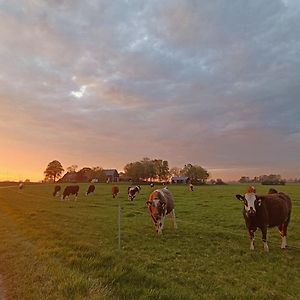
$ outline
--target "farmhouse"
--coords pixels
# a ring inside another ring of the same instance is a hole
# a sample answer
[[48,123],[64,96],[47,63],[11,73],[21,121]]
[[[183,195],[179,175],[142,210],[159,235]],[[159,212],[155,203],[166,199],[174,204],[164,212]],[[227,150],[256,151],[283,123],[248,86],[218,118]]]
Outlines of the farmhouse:
[[174,184],[186,184],[188,182],[189,178],[190,177],[184,176],[173,176],[171,179],[171,183]]
[[77,182],[77,173],[75,172],[67,172],[62,178],[57,181],[60,182],[66,182],[73,183]]
[[118,182],[119,180],[119,174],[117,170],[115,169],[105,169],[103,170],[106,176],[107,182]]

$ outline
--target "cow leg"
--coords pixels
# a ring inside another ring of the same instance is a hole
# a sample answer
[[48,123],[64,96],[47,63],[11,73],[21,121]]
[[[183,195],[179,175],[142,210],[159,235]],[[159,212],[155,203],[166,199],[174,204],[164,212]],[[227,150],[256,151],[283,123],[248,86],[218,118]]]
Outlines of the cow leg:
[[160,233],[162,233],[162,229],[163,231],[165,217],[163,216],[162,216],[159,222]]
[[170,212],[173,222],[173,228],[176,229],[177,229],[177,226],[175,213],[175,209],[173,209],[171,213]]
[[162,234],[162,228],[161,221],[160,221],[156,224],[157,228],[157,232],[158,234]]
[[287,233],[287,226],[284,222],[284,224],[282,224],[279,226],[278,227],[280,232],[281,238],[281,249],[286,249],[287,245],[287,241],[286,237]]
[[267,227],[264,227],[261,229],[262,233],[262,239],[264,247],[264,251],[268,252],[269,250],[269,248],[267,242]]
[[248,232],[249,232],[250,242],[250,250],[254,250],[254,244],[255,234],[255,230],[249,229]]

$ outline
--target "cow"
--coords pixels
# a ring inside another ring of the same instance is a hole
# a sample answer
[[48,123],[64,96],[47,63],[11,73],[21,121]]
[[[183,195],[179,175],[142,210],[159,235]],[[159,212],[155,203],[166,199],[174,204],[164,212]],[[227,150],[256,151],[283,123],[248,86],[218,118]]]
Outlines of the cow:
[[292,205],[290,197],[283,193],[279,193],[275,190],[271,191],[271,194],[263,195],[262,196],[256,195],[256,189],[251,185],[245,195],[236,194],[236,198],[244,203],[243,215],[244,217],[246,226],[248,230],[251,242],[250,243],[250,250],[254,250],[254,243],[255,231],[259,228],[262,233],[262,239],[265,251],[270,251],[267,242],[267,227],[271,228],[277,226],[280,232],[281,238],[281,248],[284,249],[287,247],[287,242],[286,238],[287,234],[287,228],[290,220]]
[[119,192],[119,188],[117,186],[113,186],[112,189],[112,197],[115,198]]
[[193,184],[191,182],[189,185],[189,191],[193,191],[194,189]]
[[95,189],[95,185],[92,184],[91,186],[90,184],[86,193],[86,197],[87,196],[92,193],[94,193]]
[[18,186],[20,191],[21,190],[22,190],[24,186],[22,182],[18,184],[20,185]]
[[75,195],[75,200],[76,202],[79,191],[79,187],[78,185],[74,185],[72,186],[66,186],[63,192],[63,195],[61,196],[61,200],[65,200],[65,198],[70,196],[71,195]]
[[162,234],[162,232],[164,225],[165,216],[169,214],[172,216],[173,222],[173,229],[177,229],[176,219],[175,214],[175,208],[174,199],[172,193],[166,188],[161,188],[163,189],[158,189],[154,191],[150,194],[147,202],[146,203],[148,207],[149,212],[156,229],[157,234]]
[[141,189],[142,188],[138,185],[139,186],[132,187],[128,187],[128,199],[132,201],[133,201],[136,196],[137,192],[138,194]]
[[150,187],[153,188],[154,187],[154,183],[150,183]]
[[60,194],[61,190],[61,186],[57,185],[54,187],[53,197],[55,197]]

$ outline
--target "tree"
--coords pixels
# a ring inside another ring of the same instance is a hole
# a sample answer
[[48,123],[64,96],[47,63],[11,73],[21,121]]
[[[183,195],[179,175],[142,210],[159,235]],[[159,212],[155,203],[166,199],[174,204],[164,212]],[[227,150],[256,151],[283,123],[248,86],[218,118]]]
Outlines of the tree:
[[169,172],[170,172],[170,175],[173,176],[180,176],[181,169],[177,167],[172,167]]
[[169,177],[170,173],[169,170],[168,161],[164,161],[160,159],[156,159],[152,162],[154,162],[156,174],[159,180],[165,180]]
[[45,177],[45,181],[53,180],[54,184],[55,182],[55,180],[60,177],[64,170],[60,162],[56,160],[55,160],[51,162],[50,162],[47,167],[45,171],[44,170]]
[[99,183],[100,182],[105,182],[106,180],[106,175],[103,168],[102,168],[98,166],[94,167],[92,169],[91,179],[97,179]]
[[66,168],[67,172],[71,173],[72,172],[76,172],[77,168],[78,170],[78,165],[72,165],[68,167],[67,166],[67,170]]
[[169,170],[168,161],[165,161],[160,159],[156,159],[152,160],[149,158],[145,157],[140,161],[127,164],[124,168],[125,176],[132,179],[133,181],[148,180],[152,181],[154,179],[164,180],[168,178],[169,174]]
[[188,164],[184,166],[184,167],[181,171],[181,175],[189,177],[189,179],[193,182],[198,182],[196,181],[203,183],[208,179],[209,175],[208,171],[202,167],[197,165]]
[[143,164],[140,162],[133,162],[135,163],[130,163],[125,166],[124,169],[126,176],[130,178],[134,181],[138,182],[141,178],[142,180],[144,176],[144,171]]

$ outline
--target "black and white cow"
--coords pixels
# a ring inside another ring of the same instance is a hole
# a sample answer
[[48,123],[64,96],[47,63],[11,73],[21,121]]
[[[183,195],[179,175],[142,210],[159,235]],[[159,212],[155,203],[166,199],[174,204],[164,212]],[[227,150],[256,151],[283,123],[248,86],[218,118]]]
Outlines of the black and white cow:
[[162,231],[164,226],[164,222],[166,215],[170,214],[172,216],[173,222],[173,229],[177,229],[176,219],[175,214],[175,208],[174,199],[172,194],[166,187],[164,188],[155,190],[149,195],[149,199],[146,203],[148,207],[149,212],[158,234],[162,234]]
[[79,191],[79,187],[78,185],[75,185],[71,186],[66,186],[63,192],[63,195],[61,196],[61,200],[65,200],[66,196],[67,197],[69,198],[70,195],[75,195],[75,200],[76,202],[78,195]]
[[57,185],[54,187],[53,196],[54,197],[55,197],[60,194],[61,190],[61,186]]
[[89,185],[88,189],[86,193],[86,197],[87,196],[92,193],[94,193],[95,189],[95,185]]
[[264,246],[264,250],[268,252],[269,248],[267,242],[267,228],[277,226],[281,235],[281,248],[284,249],[287,247],[287,242],[286,238],[287,234],[287,228],[290,220],[292,205],[290,197],[283,193],[279,193],[275,190],[270,194],[261,196],[257,195],[254,187],[249,187],[247,193],[244,195],[237,194],[236,198],[244,203],[243,214],[250,238],[251,241],[249,249],[254,250],[254,243],[255,231],[259,228],[262,233],[262,238]]
[[128,188],[128,198],[129,200],[133,201],[137,194],[141,189],[142,188],[138,185],[139,186],[129,187]]

